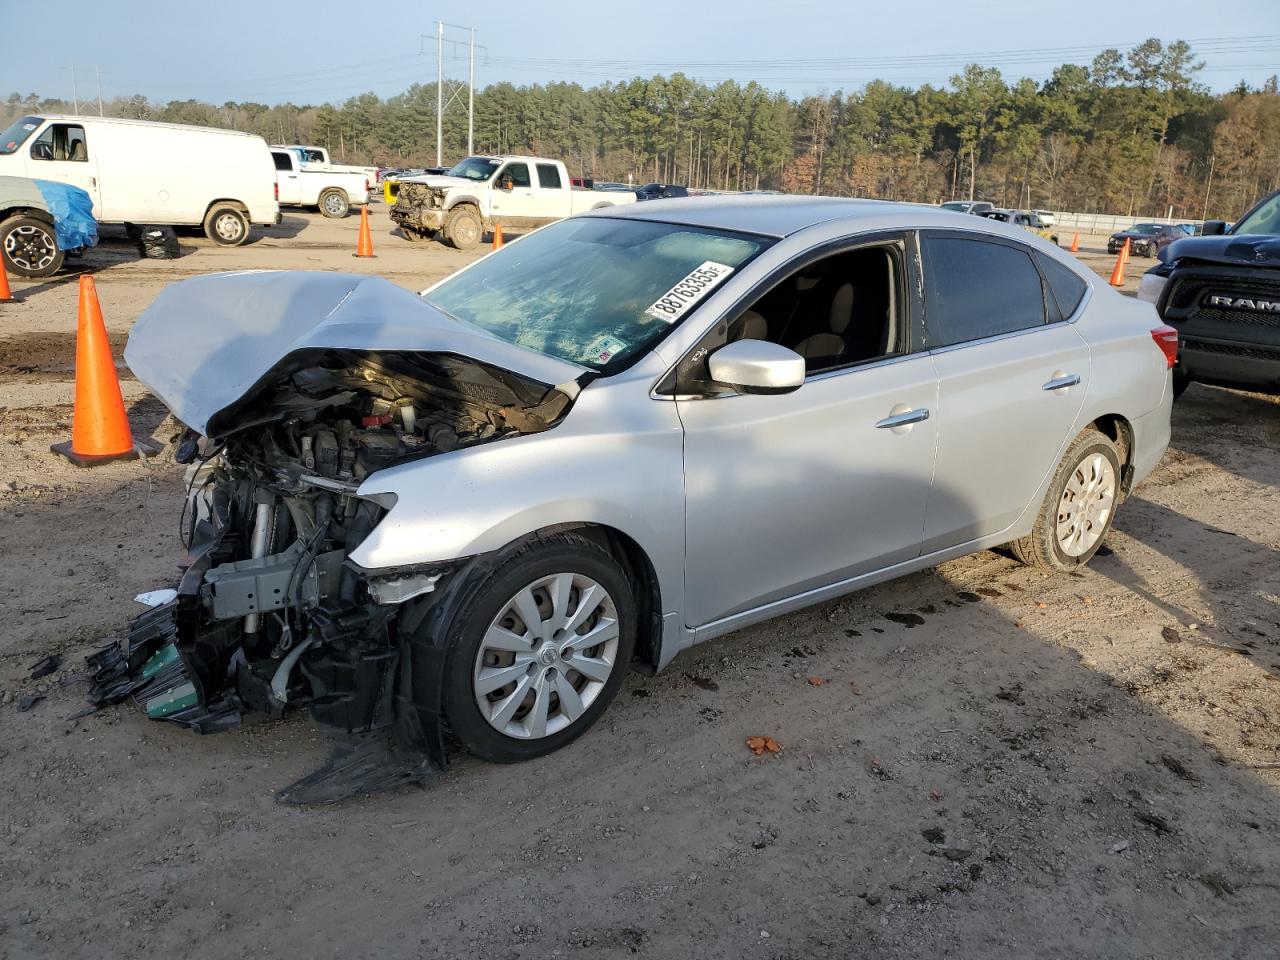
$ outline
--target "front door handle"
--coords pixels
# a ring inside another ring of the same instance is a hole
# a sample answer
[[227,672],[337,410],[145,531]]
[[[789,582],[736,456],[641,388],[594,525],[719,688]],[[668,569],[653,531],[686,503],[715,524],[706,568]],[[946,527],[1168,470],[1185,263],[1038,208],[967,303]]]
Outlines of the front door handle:
[[1053,391],[1068,388],[1077,385],[1081,382],[1081,377],[1077,374],[1061,374],[1055,376],[1050,380],[1041,386],[1044,391]]
[[928,408],[921,408],[893,414],[877,422],[875,426],[881,429],[891,429],[906,426],[929,419],[930,414]]

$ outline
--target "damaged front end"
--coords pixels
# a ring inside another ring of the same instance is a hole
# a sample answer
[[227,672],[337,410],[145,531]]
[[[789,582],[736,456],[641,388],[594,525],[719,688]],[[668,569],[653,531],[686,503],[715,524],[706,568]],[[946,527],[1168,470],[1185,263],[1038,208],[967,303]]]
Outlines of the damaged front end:
[[400,183],[396,201],[390,211],[391,218],[409,239],[414,240],[428,237],[443,227],[445,190],[426,183],[404,181]]
[[422,625],[463,562],[373,571],[362,568],[350,557],[394,505],[391,495],[360,496],[364,479],[389,466],[551,428],[571,403],[567,392],[476,360],[447,353],[312,347],[289,353],[239,399],[208,417],[204,435],[189,429],[175,456],[187,465],[188,495],[183,525],[187,551],[176,586],[149,599],[156,605],[134,620],[124,645],[112,644],[89,658],[95,677],[90,697],[97,706],[132,696],[149,716],[210,734],[252,719],[278,718],[289,707],[307,705],[316,723],[337,741],[331,763],[278,794],[284,802],[324,802],[422,779],[445,766],[438,683],[440,649]]

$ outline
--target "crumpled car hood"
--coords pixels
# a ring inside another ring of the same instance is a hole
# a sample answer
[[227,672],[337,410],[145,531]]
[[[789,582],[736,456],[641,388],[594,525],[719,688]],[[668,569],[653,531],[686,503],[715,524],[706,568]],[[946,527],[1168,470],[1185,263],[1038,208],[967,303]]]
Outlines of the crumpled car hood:
[[1264,235],[1228,235],[1192,237],[1177,240],[1168,248],[1167,261],[1171,263],[1179,259],[1192,259],[1234,265],[1280,267],[1280,237]]
[[510,343],[439,312],[420,297],[380,277],[305,271],[255,271],[197,277],[168,286],[134,323],[123,357],[131,370],[185,425],[205,434],[213,417],[246,395],[291,353],[324,349],[441,353],[468,357],[550,387],[569,384],[590,370]]

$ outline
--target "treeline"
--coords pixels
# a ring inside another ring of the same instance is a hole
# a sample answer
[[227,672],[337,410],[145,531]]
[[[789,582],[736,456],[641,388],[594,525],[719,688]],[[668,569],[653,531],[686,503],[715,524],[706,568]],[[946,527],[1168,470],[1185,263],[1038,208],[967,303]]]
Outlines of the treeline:
[[[1257,197],[1280,186],[1280,97],[1274,75],[1260,90],[1243,85],[1216,96],[1195,79],[1202,66],[1187,43],[1151,39],[1126,52],[1106,49],[1088,65],[1064,64],[1047,81],[1005,80],[997,67],[969,65],[945,87],[906,87],[875,81],[858,90],[792,99],[752,82],[707,85],[680,74],[584,87],[576,83],[494,84],[476,92],[475,144],[476,152],[525,152],[562,158],[573,172],[607,180],[662,181],[720,190],[766,189],[927,202],[956,198],[988,199],[1001,205],[1154,216],[1234,218]],[[225,102],[222,106],[191,100],[155,103],[140,95],[105,103],[108,115],[227,127],[258,133],[271,141],[325,144],[338,159],[391,166],[430,165],[435,163],[435,85],[424,83],[386,100],[367,92],[335,106]],[[467,117],[455,106],[444,119],[445,162],[457,161],[466,151]],[[70,111],[67,102],[14,93],[3,106],[9,118],[31,111]]]

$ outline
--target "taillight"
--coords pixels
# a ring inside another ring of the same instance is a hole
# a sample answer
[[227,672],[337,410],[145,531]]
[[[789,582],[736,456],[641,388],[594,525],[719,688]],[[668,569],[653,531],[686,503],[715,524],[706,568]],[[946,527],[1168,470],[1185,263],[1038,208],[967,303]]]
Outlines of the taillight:
[[276,202],[278,202],[279,192],[279,186],[277,181],[274,185],[274,198]]
[[1176,364],[1178,348],[1178,333],[1173,327],[1162,325],[1150,331],[1152,339],[1165,356],[1167,369],[1172,369]]

